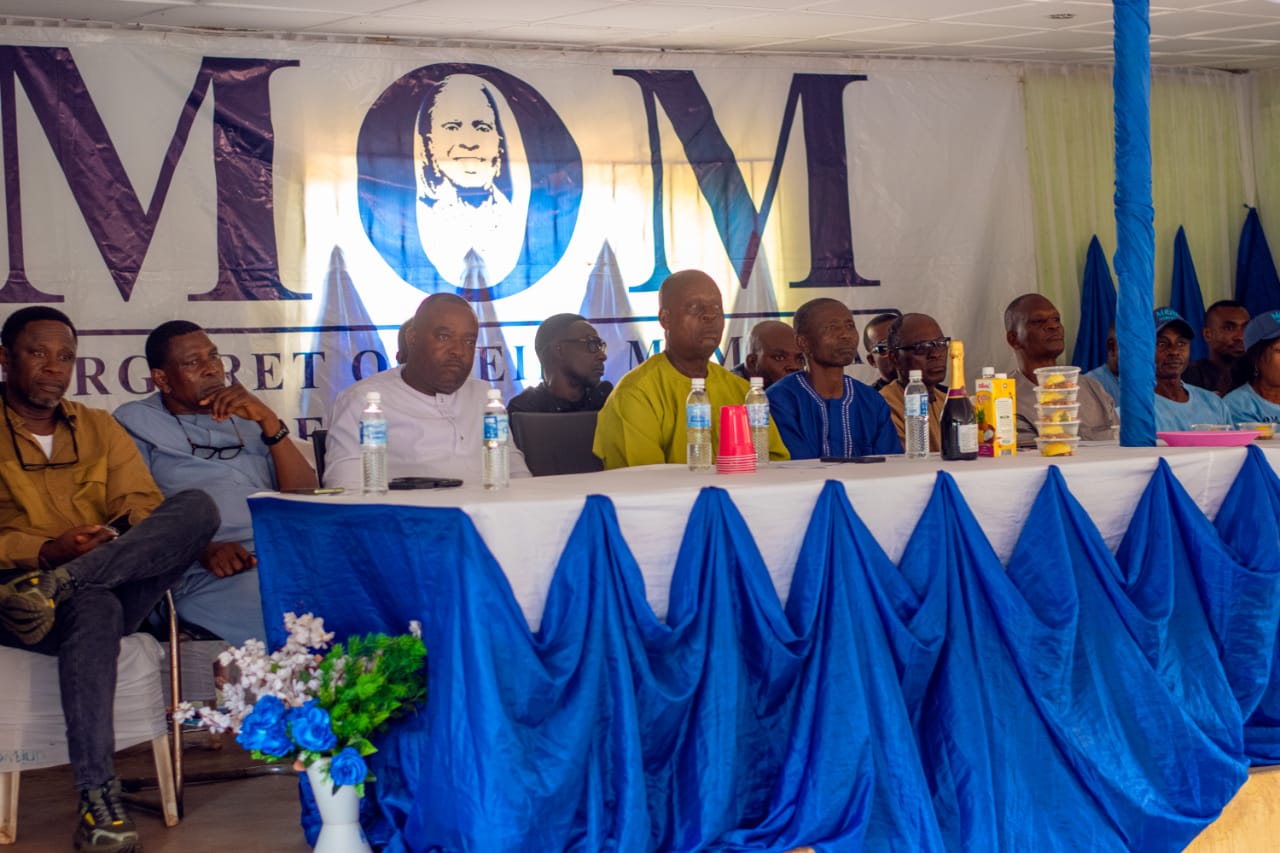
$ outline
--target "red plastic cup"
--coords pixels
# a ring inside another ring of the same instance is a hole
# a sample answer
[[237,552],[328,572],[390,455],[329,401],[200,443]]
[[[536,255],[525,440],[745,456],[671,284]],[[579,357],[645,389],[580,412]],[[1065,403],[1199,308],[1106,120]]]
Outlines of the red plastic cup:
[[718,457],[737,457],[755,454],[747,412],[745,405],[726,405],[721,408]]

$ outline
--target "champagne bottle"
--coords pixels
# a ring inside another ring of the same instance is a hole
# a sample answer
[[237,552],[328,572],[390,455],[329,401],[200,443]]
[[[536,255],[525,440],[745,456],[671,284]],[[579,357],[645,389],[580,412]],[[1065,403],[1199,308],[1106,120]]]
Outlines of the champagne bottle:
[[941,420],[941,455],[944,460],[971,460],[978,457],[978,427],[974,408],[967,394],[965,386],[963,341],[953,340],[950,345],[951,384]]

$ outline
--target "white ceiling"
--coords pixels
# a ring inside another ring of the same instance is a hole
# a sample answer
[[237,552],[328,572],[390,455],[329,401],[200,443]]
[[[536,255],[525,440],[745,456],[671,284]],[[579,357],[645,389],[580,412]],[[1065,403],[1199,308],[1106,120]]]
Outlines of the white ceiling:
[[[534,44],[600,49],[692,50],[849,55],[952,57],[1014,61],[1110,62],[1112,5],[1108,0],[0,0],[0,24],[96,22],[109,25],[282,34],[302,38],[394,39],[427,44]],[[1241,70],[1280,67],[1280,0],[1151,0],[1152,64]]]

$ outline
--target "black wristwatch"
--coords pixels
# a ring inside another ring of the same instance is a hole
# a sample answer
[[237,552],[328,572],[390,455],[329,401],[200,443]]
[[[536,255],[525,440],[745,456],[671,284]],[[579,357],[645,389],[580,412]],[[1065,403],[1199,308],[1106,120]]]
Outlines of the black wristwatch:
[[282,420],[280,428],[274,435],[268,436],[264,434],[261,437],[262,442],[268,447],[276,445],[285,438],[290,435],[290,431],[287,425]]

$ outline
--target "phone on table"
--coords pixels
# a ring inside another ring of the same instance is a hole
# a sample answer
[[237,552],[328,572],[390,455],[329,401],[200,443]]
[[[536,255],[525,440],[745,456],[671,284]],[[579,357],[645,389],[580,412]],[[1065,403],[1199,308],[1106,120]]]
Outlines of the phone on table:
[[280,490],[284,494],[307,495],[337,495],[345,492],[345,487],[315,487],[311,488],[297,488]]
[[855,464],[878,463],[885,462],[887,457],[881,456],[861,456],[843,457],[830,456],[826,457],[821,457],[820,461],[824,463],[851,463]]
[[390,480],[388,485],[391,490],[410,490],[447,488],[460,487],[463,483],[461,479],[423,476],[410,476],[408,477],[398,477]]

